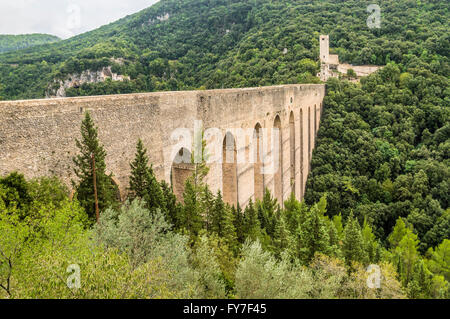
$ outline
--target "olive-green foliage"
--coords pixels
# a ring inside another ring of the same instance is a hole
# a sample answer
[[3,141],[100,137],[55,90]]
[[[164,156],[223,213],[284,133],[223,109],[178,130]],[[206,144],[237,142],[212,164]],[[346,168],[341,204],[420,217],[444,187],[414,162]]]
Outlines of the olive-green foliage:
[[146,208],[146,202],[137,199],[132,202],[128,202],[123,205],[120,210],[108,209],[102,213],[99,222],[94,225],[95,241],[103,244],[107,247],[114,247],[127,254],[130,258],[133,266],[136,267],[148,261],[151,257],[155,257],[154,254],[161,242],[166,240],[165,237],[171,226],[165,219],[164,215],[161,210],[151,211]]
[[405,298],[400,284],[395,277],[395,272],[389,264],[384,264],[380,267],[383,278],[381,287],[377,290],[367,288],[368,273],[358,264],[356,274],[349,274],[343,262],[337,259],[318,254],[308,267],[301,267],[297,260],[292,262],[285,254],[278,260],[269,252],[263,250],[258,242],[251,243],[247,241],[242,250],[243,255],[236,272],[236,293],[239,298],[257,299],[268,298],[286,298],[290,299],[307,298]]

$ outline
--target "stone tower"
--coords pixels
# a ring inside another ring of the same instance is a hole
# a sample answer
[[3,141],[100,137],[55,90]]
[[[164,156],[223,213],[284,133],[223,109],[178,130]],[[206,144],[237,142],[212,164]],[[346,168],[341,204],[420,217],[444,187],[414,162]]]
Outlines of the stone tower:
[[329,61],[329,35],[320,35],[320,61],[324,63],[328,63]]

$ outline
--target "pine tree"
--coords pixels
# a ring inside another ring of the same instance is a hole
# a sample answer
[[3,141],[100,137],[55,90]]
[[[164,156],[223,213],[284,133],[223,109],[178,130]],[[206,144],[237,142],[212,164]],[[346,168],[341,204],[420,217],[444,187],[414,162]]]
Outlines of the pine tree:
[[281,253],[287,249],[291,253],[293,253],[293,242],[284,216],[280,214],[277,219],[277,220],[273,242],[275,249],[275,253],[279,258],[281,255]]
[[366,218],[365,217],[362,230],[363,246],[366,253],[366,258],[365,263],[372,263],[377,262],[376,258],[378,247],[378,243],[376,240],[375,235],[374,235],[371,227],[368,223]]
[[285,201],[284,210],[285,214],[285,218],[288,228],[291,233],[293,233],[297,230],[298,226],[298,225],[301,221],[301,218],[304,213],[305,207],[305,205],[297,200],[294,193],[291,193],[291,195],[287,201]]
[[76,191],[76,196],[82,206],[92,221],[96,219],[94,190],[93,175],[93,159],[95,159],[96,187],[97,187],[98,204],[100,212],[110,207],[116,207],[118,203],[118,187],[112,182],[112,175],[107,175],[105,162],[106,152],[98,139],[98,131],[89,113],[87,111],[81,125],[81,141],[76,139],[76,145],[80,152],[77,156],[73,157],[73,161],[75,165],[74,171],[79,180],[78,183],[71,181]]
[[185,185],[185,189],[183,195],[183,200],[184,204],[180,220],[180,225],[192,234],[192,235],[197,236],[202,228],[203,224],[203,220],[200,214],[200,205],[201,205],[196,189],[189,178]]
[[222,233],[219,235],[224,238],[228,246],[231,250],[236,252],[237,248],[237,241],[236,230],[234,226],[234,216],[231,208],[227,205],[225,208],[224,214],[221,220],[221,225]]
[[406,235],[407,231],[407,228],[405,223],[402,218],[398,218],[398,219],[391,234],[389,235],[388,240],[391,246],[391,248],[395,249],[398,245],[402,238]]
[[313,258],[316,252],[319,252],[325,254],[329,254],[330,250],[328,230],[317,203],[306,213],[304,222],[300,224],[297,232],[298,236],[298,251],[300,259],[304,264],[308,264]]
[[214,213],[214,207],[216,200],[215,196],[213,194],[210,190],[208,185],[206,183],[201,194],[201,206],[200,210],[203,215],[204,218],[205,228],[208,232],[209,231],[211,230]]
[[331,221],[328,217],[324,216],[325,222],[328,232],[329,239],[330,255],[335,256],[337,257],[341,255],[340,244],[340,240],[337,229],[336,229],[335,225],[332,220]]
[[222,225],[222,220],[223,216],[225,213],[225,203],[223,202],[221,192],[219,191],[216,196],[213,206],[211,220],[211,231],[216,233],[220,236],[222,236],[222,230],[223,232]]
[[160,184],[163,194],[165,201],[166,209],[168,220],[176,229],[180,229],[181,226],[180,221],[180,217],[182,210],[182,204],[178,203],[175,195],[171,187],[168,183],[163,180]]
[[147,155],[147,151],[144,147],[141,139],[139,139],[136,148],[136,152],[134,162],[130,163],[131,171],[129,186],[129,196],[130,202],[137,198],[142,199],[145,195],[147,191],[147,180],[148,164],[149,160]]
[[164,194],[160,184],[155,177],[152,167],[148,165],[149,161],[147,154],[147,149],[145,149],[141,140],[139,138],[136,148],[136,153],[134,161],[130,164],[131,170],[129,191],[131,192],[129,196],[131,200],[138,198],[144,200],[146,204],[146,208],[152,211],[156,209],[161,209],[166,215],[167,213],[166,204]]
[[412,299],[425,299],[430,297],[432,288],[432,275],[427,268],[423,260],[418,260],[415,264],[413,273],[411,281],[407,284],[408,292],[408,297]]
[[273,198],[269,190],[267,188],[264,193],[263,200],[257,203],[258,218],[260,219],[261,229],[265,229],[267,234],[272,237],[274,235],[276,222],[276,214],[280,209],[279,205],[276,198]]
[[244,214],[244,225],[243,230],[244,228],[243,235],[244,241],[248,238],[253,241],[258,240],[261,236],[261,229],[260,222],[258,216],[258,214],[252,201],[251,200],[245,209]]
[[[183,194],[184,207],[180,216],[180,225],[189,231],[196,237],[201,229],[203,228],[205,221],[208,217],[208,210],[210,210],[211,198],[214,197],[208,195],[209,190],[204,180],[208,173],[209,169],[206,164],[206,149],[205,151],[206,142],[203,138],[203,132],[201,132],[202,150],[202,157],[196,155],[194,150],[191,156],[191,163],[193,164],[194,168],[193,174],[186,180],[185,186],[185,190]],[[201,161],[199,162],[197,157],[201,157]]]
[[[238,204],[236,208],[233,207],[232,210],[234,217],[234,224],[236,231],[237,239],[239,243],[244,243],[245,239],[244,237],[244,233],[245,221],[244,214],[241,207],[238,202]],[[253,205],[251,198],[250,200],[251,204]]]
[[406,287],[412,278],[413,273],[415,264],[419,258],[418,247],[419,241],[416,234],[414,234],[412,230],[406,227],[406,233],[400,241],[394,251],[394,255],[397,262],[398,267],[400,276],[404,285]]
[[224,238],[228,246],[232,249],[237,248],[237,240],[236,229],[234,225],[234,216],[233,209],[224,203],[222,197],[221,192],[219,191],[214,201],[211,227],[211,231],[216,233],[220,238]]
[[366,258],[364,249],[364,245],[360,227],[359,223],[356,218],[353,217],[353,213],[351,213],[344,228],[342,252],[346,263],[349,267],[353,261],[360,262],[364,262],[365,258]]
[[161,185],[157,180],[154,174],[152,167],[149,167],[146,176],[146,191],[142,199],[146,202],[146,207],[151,210],[157,209],[161,209],[166,215],[167,213],[166,208],[166,204],[163,191],[162,190]]
[[337,235],[340,241],[341,240],[343,239],[343,232],[342,215],[341,214],[333,216],[332,220],[334,225],[337,232]]

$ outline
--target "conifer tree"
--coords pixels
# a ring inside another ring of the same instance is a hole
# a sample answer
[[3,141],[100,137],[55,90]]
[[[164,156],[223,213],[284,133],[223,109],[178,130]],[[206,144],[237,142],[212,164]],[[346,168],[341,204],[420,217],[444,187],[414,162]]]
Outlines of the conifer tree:
[[395,249],[398,245],[402,238],[405,236],[407,232],[407,228],[405,223],[403,219],[402,218],[398,218],[391,234],[389,235],[388,240],[391,246],[391,248]]
[[144,200],[146,204],[146,208],[150,210],[160,209],[167,215],[166,205],[163,191],[160,184],[157,180],[155,176],[152,168],[149,164],[149,160],[147,154],[147,149],[145,149],[141,140],[139,138],[136,148],[136,153],[135,158],[132,163],[130,163],[131,170],[129,191],[131,192],[129,196],[131,200],[138,198]]
[[219,191],[214,201],[213,208],[213,213],[211,227],[211,231],[216,233],[220,238],[224,238],[229,247],[233,249],[237,247],[237,239],[236,230],[234,224],[234,216],[233,209],[224,203],[222,197],[221,192]]
[[291,193],[291,195],[287,201],[285,201],[284,208],[285,215],[285,220],[287,224],[288,228],[291,233],[293,233],[297,230],[298,226],[298,225],[301,221],[302,215],[304,215],[305,205],[297,200],[294,193]]
[[275,253],[279,258],[281,254],[281,253],[287,249],[292,255],[293,251],[292,252],[293,248],[291,234],[288,229],[288,227],[285,218],[282,214],[280,214],[277,219],[277,221],[275,229],[275,233],[273,242],[275,249]]
[[201,206],[200,211],[204,218],[205,230],[210,231],[211,230],[214,213],[213,207],[214,207],[216,200],[215,196],[213,194],[210,190],[208,184],[204,184],[203,191],[200,195],[201,197],[200,202],[201,200]]
[[427,268],[423,260],[418,260],[415,264],[411,281],[408,283],[407,288],[408,297],[412,299],[424,299],[429,298],[431,293],[432,287],[432,275]]
[[343,243],[342,252],[346,263],[349,267],[353,261],[360,262],[364,262],[366,257],[365,255],[364,246],[363,240],[359,223],[356,218],[353,217],[353,211],[348,218],[347,222],[344,229],[343,239]]
[[399,273],[403,283],[406,287],[412,278],[415,264],[419,258],[418,247],[419,241],[416,234],[414,234],[412,230],[406,227],[406,233],[400,241],[394,251],[394,258],[396,259]]
[[304,223],[299,224],[298,232],[298,251],[300,259],[304,264],[308,264],[313,258],[316,252],[327,254],[330,252],[328,229],[327,228],[324,220],[321,214],[319,206],[316,203],[305,215]]
[[182,204],[178,203],[175,195],[171,187],[168,183],[163,180],[160,184],[162,189],[165,202],[168,220],[177,230],[181,228],[180,220],[182,211]]
[[366,253],[366,257],[365,263],[370,263],[377,262],[376,257],[377,257],[378,243],[376,240],[375,235],[374,235],[371,227],[368,223],[366,217],[364,220],[362,231],[363,246]]
[[[232,211],[234,216],[234,224],[236,231],[237,239],[239,243],[244,243],[245,240],[244,235],[245,219],[244,214],[241,207],[238,202],[238,204],[236,208],[232,207]],[[251,198],[250,201],[253,205]]]
[[96,219],[93,173],[93,164],[95,159],[95,166],[96,184],[98,201],[98,205],[100,212],[110,207],[116,207],[118,200],[117,196],[118,192],[118,187],[112,182],[112,175],[107,175],[105,162],[106,152],[98,139],[98,131],[88,111],[86,112],[81,125],[81,140],[76,139],[76,145],[80,152],[77,156],[73,157],[73,161],[75,165],[74,172],[78,178],[78,182],[72,181],[73,186],[76,190],[76,196],[82,206],[92,221]]
[[225,208],[224,214],[221,220],[221,224],[222,234],[220,234],[225,240],[228,246],[231,250],[236,252],[237,248],[237,241],[236,230],[234,224],[234,216],[231,207],[227,205]]
[[265,229],[266,233],[270,236],[273,236],[274,234],[276,222],[276,215],[280,208],[276,198],[273,198],[269,190],[267,188],[264,193],[263,200],[257,203],[258,218],[260,219],[261,229]]
[[244,241],[248,238],[253,241],[258,240],[261,236],[261,229],[260,222],[258,216],[258,214],[252,201],[250,199],[250,201],[246,208],[245,207],[244,216],[244,225],[243,229],[244,229],[243,233]]
[[225,203],[223,202],[221,192],[219,191],[216,196],[213,207],[212,211],[211,222],[211,231],[217,233],[220,237],[222,234],[222,230],[223,232],[222,225],[222,220],[223,216],[225,213]]
[[330,255],[338,257],[341,253],[340,246],[340,240],[337,229],[336,229],[335,225],[332,220],[331,220],[326,216],[324,216],[325,222],[328,232],[329,239]]
[[136,147],[136,151],[135,158],[131,164],[130,162],[131,172],[129,186],[129,196],[130,202],[137,198],[142,199],[145,195],[147,191],[147,180],[148,164],[149,160],[147,155],[147,151],[144,147],[141,139],[139,139]]
[[343,230],[342,215],[340,214],[338,215],[333,216],[332,221],[337,232],[337,235],[340,241],[341,240],[343,239]]
[[199,198],[195,187],[190,179],[188,179],[185,185],[185,189],[183,195],[183,200],[184,204],[180,220],[180,225],[192,234],[192,235],[197,236],[202,228],[203,226],[203,220],[200,214],[200,209],[201,203]]
[[[206,142],[203,138],[203,131],[201,138],[202,157],[196,155],[194,146],[194,149],[191,156],[191,162],[194,168],[193,173],[186,181],[185,186],[185,190],[183,195],[184,205],[180,219],[181,227],[185,227],[189,231],[196,237],[204,225],[204,221],[207,217],[208,212],[213,196],[208,195],[209,190],[204,180],[209,170],[206,164],[206,158],[207,158],[205,146],[206,146]],[[200,161],[197,160],[201,157]]]

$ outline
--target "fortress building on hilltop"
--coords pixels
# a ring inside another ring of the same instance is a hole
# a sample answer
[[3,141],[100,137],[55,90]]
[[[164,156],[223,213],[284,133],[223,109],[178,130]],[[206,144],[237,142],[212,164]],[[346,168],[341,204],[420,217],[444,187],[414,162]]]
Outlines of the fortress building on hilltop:
[[321,71],[317,75],[321,80],[325,82],[331,77],[339,77],[339,75],[343,74],[345,75],[349,69],[353,69],[355,72],[358,78],[369,75],[375,72],[382,67],[378,66],[372,66],[368,65],[358,66],[347,64],[343,64],[339,63],[339,55],[334,55],[329,53],[329,35],[320,35],[320,53]]

